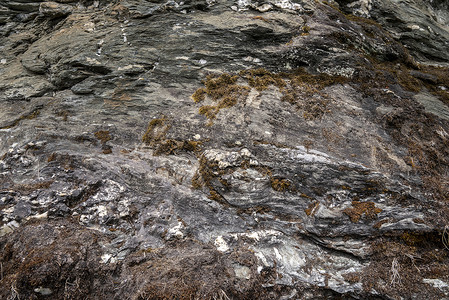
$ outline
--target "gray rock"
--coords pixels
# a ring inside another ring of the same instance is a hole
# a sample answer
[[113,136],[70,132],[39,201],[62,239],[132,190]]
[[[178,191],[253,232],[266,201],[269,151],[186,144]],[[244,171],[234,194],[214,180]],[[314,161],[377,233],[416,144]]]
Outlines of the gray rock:
[[[448,188],[449,154],[448,92],[444,2],[346,1],[137,1],[66,1],[51,2],[15,1],[25,6],[1,4],[0,49],[0,261],[2,268],[0,299],[16,298],[175,299],[378,299],[441,299],[447,292]],[[412,23],[433,28],[414,34]]]
[[39,13],[45,17],[56,18],[65,16],[71,13],[72,9],[73,8],[69,5],[61,4],[54,2],[41,2],[39,8]]
[[19,218],[17,219],[22,219],[30,215],[31,213],[31,206],[29,202],[25,201],[19,201],[14,207],[14,214],[13,212],[14,217]]
[[445,1],[423,1],[419,0],[403,1],[376,0],[372,1],[359,0],[361,1],[338,1],[346,11],[351,11],[352,13],[366,17],[371,17],[387,28],[392,35],[403,43],[421,61],[428,63],[433,61],[442,64],[446,64],[449,58],[447,51],[440,51],[449,47],[449,32],[447,28],[448,21],[448,3]]
[[446,105],[441,101],[437,98],[430,94],[426,93],[420,93],[416,95],[415,94],[414,99],[422,105],[423,105],[426,111],[435,115],[442,119],[449,120],[449,109],[447,105]]

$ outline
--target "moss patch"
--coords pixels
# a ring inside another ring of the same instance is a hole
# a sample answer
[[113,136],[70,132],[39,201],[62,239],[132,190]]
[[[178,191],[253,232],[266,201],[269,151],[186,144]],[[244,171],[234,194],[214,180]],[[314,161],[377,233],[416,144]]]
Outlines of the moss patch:
[[28,194],[32,192],[37,190],[48,189],[54,181],[55,180],[50,180],[46,181],[42,181],[34,183],[24,184],[13,185],[12,189],[22,194]]
[[184,151],[191,152],[199,151],[201,143],[203,142],[197,141],[193,141],[189,140],[185,141],[181,141],[172,139],[167,139],[161,142],[157,146],[155,150],[154,155],[171,155],[176,154],[180,151]]
[[142,138],[142,142],[152,147],[154,150],[153,155],[171,155],[176,154],[181,151],[192,152],[200,151],[201,141],[183,140],[171,139],[166,137],[167,133],[172,126],[170,121],[164,116],[156,119],[151,120],[149,123],[146,131]]
[[170,128],[171,126],[165,116],[163,116],[163,117],[151,120],[149,123],[146,131],[142,138],[142,142],[143,142],[149,145],[153,145],[158,142],[165,138],[166,133]]
[[219,76],[211,75],[207,76],[203,82],[206,88],[200,88],[192,95],[192,99],[197,103],[205,100],[207,95],[214,103],[214,105],[205,105],[199,108],[199,112],[211,121],[216,118],[216,116],[221,109],[231,107],[237,104],[239,100],[245,99],[249,92],[249,87],[237,84],[238,77],[240,76],[227,74],[226,73]]
[[110,132],[108,131],[98,131],[94,133],[95,137],[99,140],[100,140],[102,144],[106,143],[107,141],[111,140]]
[[[261,92],[269,88],[270,86],[277,87],[282,94],[281,100],[288,102],[294,105],[299,109],[303,111],[304,118],[310,120],[320,118],[329,110],[327,109],[328,99],[327,95],[321,92],[324,87],[336,84],[347,82],[349,80],[342,76],[333,76],[326,74],[310,74],[304,68],[300,68],[290,73],[274,73],[262,68],[239,71],[238,75],[226,74],[226,73],[219,76],[209,75],[203,82],[205,86],[196,90],[192,96],[193,102],[200,103],[207,99],[212,100],[213,104],[202,105],[199,109],[199,113],[209,119],[209,125],[211,125],[213,119],[215,119],[220,110],[231,107],[246,99],[251,88]],[[237,84],[240,80],[241,84]]]
[[199,161],[199,167],[192,179],[192,187],[195,189],[200,189],[204,187],[208,190],[209,194],[209,199],[216,201],[227,206],[230,204],[224,199],[217,191],[212,182],[222,176],[231,170],[223,170],[219,168],[217,163],[209,161],[204,155],[201,155]]

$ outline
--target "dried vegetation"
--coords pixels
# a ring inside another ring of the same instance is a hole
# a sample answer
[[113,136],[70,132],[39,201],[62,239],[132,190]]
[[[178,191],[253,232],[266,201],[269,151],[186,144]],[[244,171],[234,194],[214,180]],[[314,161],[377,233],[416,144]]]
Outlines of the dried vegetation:
[[408,298],[415,294],[440,295],[440,298],[444,296],[441,291],[435,288],[430,284],[423,284],[423,279],[435,279],[446,281],[449,279],[449,252],[441,247],[441,233],[435,232],[426,232],[422,233],[412,232],[404,232],[404,234],[380,238],[373,242],[372,247],[372,262],[362,273],[358,275],[366,291],[373,289],[383,293],[387,293],[395,298],[403,297]]
[[[7,242],[0,238],[1,287],[0,292],[1,299],[152,299],[255,299],[273,299],[270,289],[260,286],[273,284],[277,274],[267,269],[257,272],[257,259],[251,251],[242,249],[225,254],[219,252],[212,246],[188,239],[182,241],[174,240],[167,243],[164,248],[136,251],[126,257],[125,261],[102,263],[101,258],[105,250],[99,245],[107,245],[110,241],[107,235],[84,228],[75,222],[58,220],[49,224],[36,221],[25,224],[10,236]],[[241,281],[235,274],[233,263],[246,267],[249,271],[249,278]],[[133,279],[122,281],[116,279],[122,276]],[[48,292],[48,295],[42,295],[39,291]]]
[[289,73],[273,73],[263,68],[240,71],[238,75],[224,74],[219,76],[209,75],[204,82],[205,87],[197,89],[191,97],[197,103],[210,99],[214,105],[204,105],[199,108],[199,113],[209,119],[208,125],[213,125],[212,120],[214,120],[221,109],[231,107],[245,100],[249,93],[250,88],[253,88],[259,92],[266,90],[271,86],[277,88],[282,94],[281,100],[288,102],[295,106],[303,112],[303,118],[310,120],[319,119],[328,111],[327,106],[329,98],[322,90],[325,86],[347,82],[347,78],[340,76],[333,76],[326,74],[310,74],[303,68],[299,68],[293,72]]
[[192,152],[196,152],[200,150],[200,145],[203,143],[199,141],[185,140],[179,140],[166,138],[167,133],[172,126],[170,121],[164,116],[151,120],[149,123],[146,131],[142,138],[142,142],[154,148],[153,155],[171,155],[176,154],[182,151]]

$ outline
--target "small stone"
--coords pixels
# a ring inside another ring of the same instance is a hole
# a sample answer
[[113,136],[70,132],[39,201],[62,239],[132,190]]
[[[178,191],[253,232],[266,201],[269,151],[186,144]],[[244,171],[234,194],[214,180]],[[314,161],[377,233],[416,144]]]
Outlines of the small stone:
[[114,263],[118,260],[110,254],[103,254],[101,257],[101,263],[105,263],[103,264],[110,263]]
[[0,228],[0,237],[4,236],[5,235],[14,231],[14,230],[20,226],[19,223],[14,220],[4,225]]
[[51,289],[47,288],[40,287],[33,290],[35,291],[35,292],[45,296],[50,295],[53,293]]
[[215,240],[214,245],[216,246],[217,250],[221,252],[225,252],[229,250],[229,247],[225,240],[224,240],[222,236],[218,236]]
[[54,18],[65,16],[71,13],[72,9],[73,8],[69,5],[60,4],[55,2],[42,2],[39,7],[39,11],[42,15],[47,17]]
[[31,214],[31,206],[29,202],[25,201],[20,201],[15,205],[13,214],[15,218],[21,219],[27,217]]
[[239,266],[234,267],[235,276],[240,279],[244,279],[249,280],[251,277],[251,271],[248,267],[244,266],[237,265]]
[[252,155],[250,151],[247,149],[245,148],[240,151],[241,155],[247,157],[251,157]]
[[256,9],[260,12],[266,12],[272,9],[274,7],[270,4],[266,4],[268,3],[264,4],[260,6],[259,5]]

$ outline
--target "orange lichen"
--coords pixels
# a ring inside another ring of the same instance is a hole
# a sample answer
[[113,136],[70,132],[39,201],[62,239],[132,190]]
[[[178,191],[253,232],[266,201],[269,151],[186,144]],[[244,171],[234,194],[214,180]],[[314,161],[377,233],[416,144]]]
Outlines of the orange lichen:
[[315,201],[311,203],[310,204],[308,208],[304,210],[307,216],[313,216],[316,212],[320,204],[318,201]]
[[348,215],[351,220],[351,222],[355,223],[359,221],[361,218],[364,214],[366,218],[371,220],[376,219],[378,214],[383,210],[375,207],[375,203],[371,202],[352,201],[352,207],[346,208],[343,212],[347,215]]
[[271,22],[269,20],[261,16],[253,16],[252,19],[259,20],[266,22]]
[[271,186],[275,191],[282,192],[286,191],[291,190],[291,182],[287,179],[271,178]]
[[373,228],[377,229],[381,229],[379,228],[384,224],[388,223],[389,221],[388,219],[384,219],[380,221],[373,225]]

